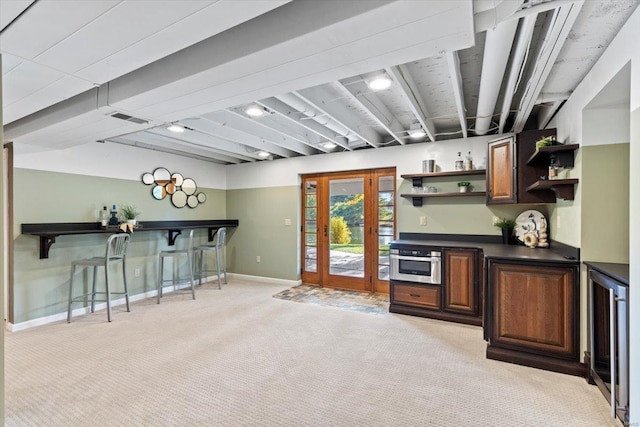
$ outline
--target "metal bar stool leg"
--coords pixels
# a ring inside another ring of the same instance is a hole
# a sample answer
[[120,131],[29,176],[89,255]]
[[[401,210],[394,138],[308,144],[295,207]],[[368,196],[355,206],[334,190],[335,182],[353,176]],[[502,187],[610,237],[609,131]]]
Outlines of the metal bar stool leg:
[[195,300],[194,280],[193,265],[193,261],[192,256],[189,252],[187,255],[188,265],[190,275],[190,279],[192,295],[193,299]]
[[90,309],[91,313],[95,313],[95,308],[96,288],[98,267],[93,265],[93,278],[91,298],[91,304]]
[[123,257],[122,266],[122,270],[124,287],[126,306],[127,312],[130,312],[130,307],[128,289],[126,277],[125,259]]
[[162,256],[159,256],[158,279],[157,301],[158,304],[160,304],[160,299],[162,295],[163,277],[163,269],[164,271],[163,262],[164,261]]
[[108,264],[104,266],[105,272],[105,278],[106,298],[107,308],[108,322],[111,322],[111,297],[110,293],[109,276],[109,271]]
[[71,305],[72,307],[73,289],[73,281],[74,277],[75,269],[76,266],[72,264],[71,269],[70,279],[69,290],[68,311],[67,316],[67,323],[71,323],[72,313],[71,309],[72,311]]
[[216,256],[216,267],[217,277],[219,288],[220,290],[221,288],[221,279],[220,258],[219,249],[217,249],[215,250]]

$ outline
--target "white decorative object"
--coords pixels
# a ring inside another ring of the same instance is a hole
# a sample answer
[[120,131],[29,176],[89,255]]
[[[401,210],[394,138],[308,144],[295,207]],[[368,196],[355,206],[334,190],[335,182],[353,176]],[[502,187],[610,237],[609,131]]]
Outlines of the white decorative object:
[[548,247],[547,221],[543,214],[536,210],[528,210],[521,213],[516,219],[516,224],[514,231],[517,239],[528,247]]

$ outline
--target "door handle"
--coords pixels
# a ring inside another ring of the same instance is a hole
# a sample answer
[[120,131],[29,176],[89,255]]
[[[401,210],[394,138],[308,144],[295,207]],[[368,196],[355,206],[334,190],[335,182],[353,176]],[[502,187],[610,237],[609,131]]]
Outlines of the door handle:
[[328,226],[325,224],[323,228],[324,228],[324,236],[327,237],[328,233],[327,235],[328,231]]

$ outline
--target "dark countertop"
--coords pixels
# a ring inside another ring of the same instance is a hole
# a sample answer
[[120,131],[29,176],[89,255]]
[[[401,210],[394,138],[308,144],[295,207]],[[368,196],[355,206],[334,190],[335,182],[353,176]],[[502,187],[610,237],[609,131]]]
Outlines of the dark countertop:
[[624,284],[628,287],[629,285],[629,264],[616,263],[600,262],[584,261],[584,264]]
[[421,240],[401,239],[391,241],[391,244],[396,244],[430,246],[442,248],[464,248],[479,249],[483,251],[485,259],[516,260],[538,262],[558,262],[572,264],[576,264],[580,261],[577,259],[568,259],[551,248],[530,248],[518,245],[509,245],[468,241],[419,239]]

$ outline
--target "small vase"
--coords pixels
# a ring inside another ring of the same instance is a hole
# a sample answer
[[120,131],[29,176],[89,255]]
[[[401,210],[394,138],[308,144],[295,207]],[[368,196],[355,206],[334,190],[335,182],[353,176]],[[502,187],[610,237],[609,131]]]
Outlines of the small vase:
[[132,225],[134,227],[135,227],[137,223],[137,219],[130,219],[126,221],[126,223]]
[[459,188],[459,192],[464,193],[466,193],[468,191],[468,187],[466,186],[460,186]]
[[502,236],[502,243],[506,245],[507,245],[511,244],[511,240],[513,233],[513,228],[501,228]]

